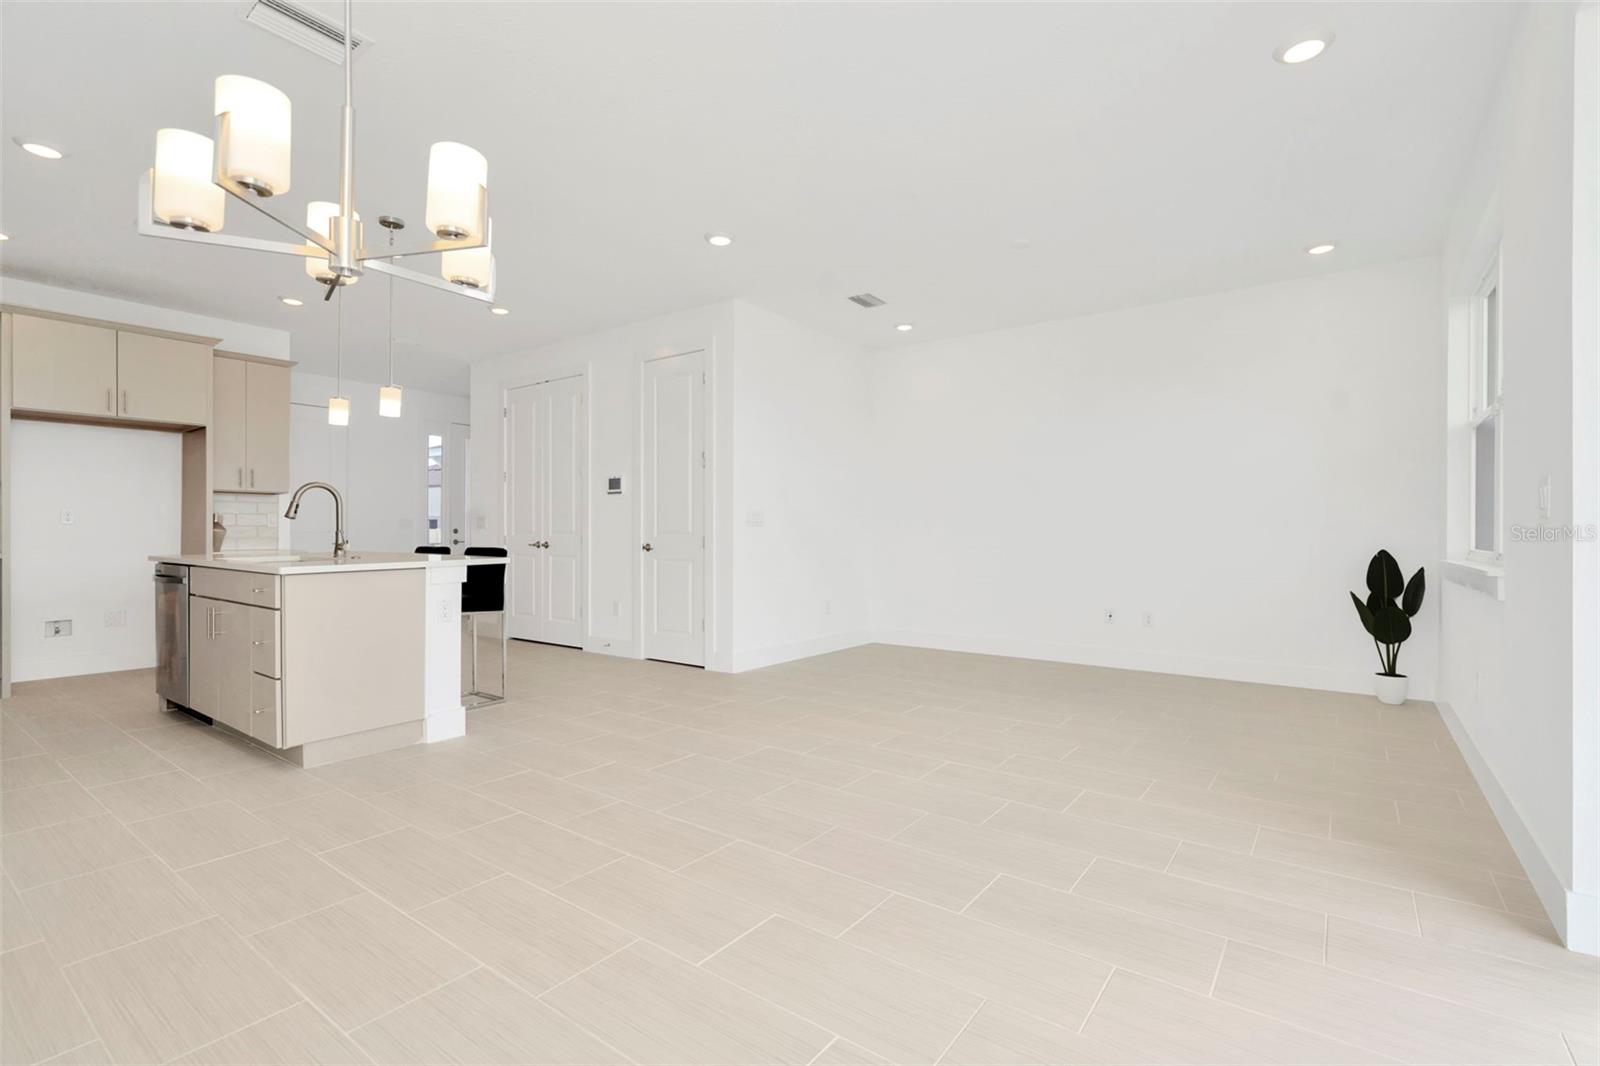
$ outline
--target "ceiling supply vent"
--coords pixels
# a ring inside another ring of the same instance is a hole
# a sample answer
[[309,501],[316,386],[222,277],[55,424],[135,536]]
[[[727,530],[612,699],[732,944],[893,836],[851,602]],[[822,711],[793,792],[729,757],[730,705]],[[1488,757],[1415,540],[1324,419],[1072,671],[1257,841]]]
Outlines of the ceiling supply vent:
[[[342,27],[303,7],[283,0],[255,0],[244,16],[244,21],[266,30],[328,61],[338,64],[343,62],[344,36]],[[352,56],[358,57],[371,47],[372,41],[359,34],[352,34]]]
[[887,302],[882,299],[870,293],[862,293],[848,297],[849,301],[863,308],[870,309],[882,306]]

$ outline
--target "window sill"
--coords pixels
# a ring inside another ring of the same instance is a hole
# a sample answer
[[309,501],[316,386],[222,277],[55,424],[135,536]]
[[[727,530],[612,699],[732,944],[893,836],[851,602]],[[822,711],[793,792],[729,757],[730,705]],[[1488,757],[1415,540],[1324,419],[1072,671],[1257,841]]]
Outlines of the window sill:
[[1505,569],[1500,566],[1469,560],[1444,560],[1441,564],[1444,577],[1448,580],[1477,590],[1499,601],[1504,601]]

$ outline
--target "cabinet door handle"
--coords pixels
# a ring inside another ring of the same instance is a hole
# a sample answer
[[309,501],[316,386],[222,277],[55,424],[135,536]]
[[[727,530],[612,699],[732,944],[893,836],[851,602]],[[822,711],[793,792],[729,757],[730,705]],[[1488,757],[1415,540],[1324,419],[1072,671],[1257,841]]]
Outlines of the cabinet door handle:
[[215,629],[215,607],[207,606],[207,633],[208,639],[215,639],[216,634]]
[[106,408],[108,412],[114,412],[113,399],[113,389],[108,387],[106,391]]
[[243,487],[243,469],[241,466],[237,471],[237,482],[239,487]]
[[128,393],[126,389],[122,389],[122,412],[127,414],[129,409],[128,404]]
[[249,482],[251,487],[255,487],[255,472],[253,468],[251,468]]

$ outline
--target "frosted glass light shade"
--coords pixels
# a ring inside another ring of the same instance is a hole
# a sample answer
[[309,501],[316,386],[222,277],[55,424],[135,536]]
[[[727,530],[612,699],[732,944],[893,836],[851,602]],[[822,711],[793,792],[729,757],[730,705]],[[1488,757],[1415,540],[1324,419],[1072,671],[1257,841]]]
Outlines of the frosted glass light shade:
[[394,385],[386,385],[379,388],[379,415],[383,417],[397,418],[401,416],[402,408],[402,388]]
[[488,161],[483,155],[468,146],[454,142],[437,142],[430,147],[425,221],[427,228],[441,239],[482,239],[483,233]]
[[224,175],[263,196],[279,195],[290,189],[291,103],[286,95],[267,83],[239,75],[223,75],[215,80],[214,114],[228,114],[228,135],[220,167]]
[[476,289],[488,289],[492,288],[494,266],[491,248],[484,246],[470,249],[445,251],[441,256],[441,273],[444,279],[454,284]]
[[[339,204],[327,201],[312,201],[307,205],[306,220],[307,228],[325,237],[330,236],[330,221],[339,214]],[[324,285],[335,277],[326,258],[309,258],[305,259],[305,269],[308,276]],[[356,283],[360,278],[354,277],[347,277],[340,284],[348,285]],[[358,212],[353,215],[356,222],[361,220]]]
[[163,128],[157,131],[154,175],[152,183],[153,210],[157,219],[171,226],[208,232],[218,231],[223,227],[225,200],[224,190],[212,182],[213,143],[211,138],[183,129]]
[[350,417],[350,402],[348,398],[341,396],[334,396],[329,398],[328,407],[328,421],[330,425],[339,426],[348,426]]

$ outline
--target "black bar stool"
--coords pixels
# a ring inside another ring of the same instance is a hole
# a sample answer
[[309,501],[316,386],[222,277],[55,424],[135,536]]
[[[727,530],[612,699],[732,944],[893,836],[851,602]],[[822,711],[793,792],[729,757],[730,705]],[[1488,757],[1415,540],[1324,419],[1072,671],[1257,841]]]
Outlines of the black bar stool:
[[415,548],[414,554],[441,555],[451,555],[451,550],[448,546],[432,545],[422,545]]
[[[506,699],[507,653],[506,595],[507,563],[473,565],[468,567],[466,580],[462,587],[462,613],[463,623],[472,646],[470,680],[466,696],[468,705],[473,707],[502,702]],[[477,633],[478,615],[497,614],[500,637],[500,684],[498,693],[481,691],[478,686],[479,643]],[[508,550],[500,547],[467,547],[462,554],[468,556],[508,559]]]

